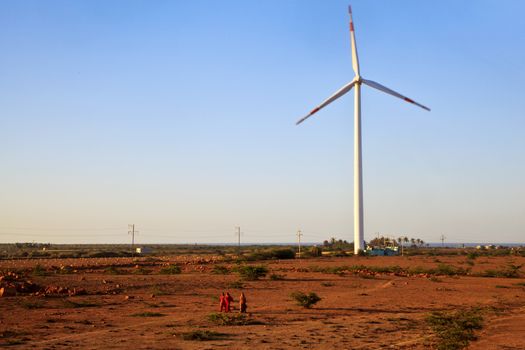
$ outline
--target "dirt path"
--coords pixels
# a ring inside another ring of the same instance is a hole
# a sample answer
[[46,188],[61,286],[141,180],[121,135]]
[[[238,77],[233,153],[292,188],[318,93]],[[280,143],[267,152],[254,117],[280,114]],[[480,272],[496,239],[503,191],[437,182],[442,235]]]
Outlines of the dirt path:
[[471,350],[488,350],[492,349],[509,350],[521,350],[525,349],[525,307],[521,307],[512,311],[511,315],[489,319],[483,330],[478,334],[479,340],[472,343],[468,349]]

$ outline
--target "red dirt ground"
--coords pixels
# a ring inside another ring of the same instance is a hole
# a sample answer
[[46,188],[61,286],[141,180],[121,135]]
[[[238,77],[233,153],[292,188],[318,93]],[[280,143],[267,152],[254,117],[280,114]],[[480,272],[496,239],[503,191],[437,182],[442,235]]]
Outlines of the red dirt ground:
[[[329,258],[259,262],[267,266],[271,273],[284,275],[284,280],[271,280],[267,277],[260,280],[243,282],[248,304],[249,318],[261,324],[238,326],[218,326],[208,319],[209,314],[218,311],[218,296],[223,291],[230,291],[237,302],[241,290],[229,286],[240,278],[235,274],[217,275],[210,272],[220,259],[194,257],[85,259],[20,260],[0,261],[0,271],[30,269],[38,264],[45,270],[46,276],[25,276],[40,287],[57,286],[86,290],[87,295],[54,295],[40,296],[25,294],[0,299],[0,345],[16,349],[64,349],[71,348],[94,349],[376,349],[386,348],[403,349],[433,349],[436,339],[424,320],[431,311],[455,310],[471,307],[480,307],[486,311],[483,329],[477,333],[479,339],[471,343],[469,349],[525,349],[525,278],[456,277],[400,276],[389,274],[368,275],[347,273],[341,275],[307,271],[310,266],[329,267],[360,264],[370,266],[435,267],[440,263],[466,268],[471,267],[473,273],[502,268],[510,264],[525,264],[525,257],[478,257],[470,267],[465,256],[439,257],[372,257]],[[323,299],[310,310],[295,305],[289,296],[294,291],[315,292]],[[209,330],[227,334],[224,339],[207,341],[183,340],[180,334],[197,330]],[[161,267],[169,263],[178,263],[183,269],[179,275],[163,275],[158,273]],[[157,317],[132,316],[143,312],[160,313]],[[106,266],[113,266],[123,274],[108,274]],[[55,273],[63,266],[67,266],[65,274]],[[231,267],[235,264],[220,263]]]

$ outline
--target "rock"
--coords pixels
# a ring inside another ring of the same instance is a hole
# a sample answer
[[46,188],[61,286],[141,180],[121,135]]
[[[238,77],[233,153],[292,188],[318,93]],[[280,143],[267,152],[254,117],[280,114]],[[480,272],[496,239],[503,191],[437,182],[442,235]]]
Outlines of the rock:
[[134,296],[132,296],[126,295],[124,299],[127,300],[135,299],[134,298]]

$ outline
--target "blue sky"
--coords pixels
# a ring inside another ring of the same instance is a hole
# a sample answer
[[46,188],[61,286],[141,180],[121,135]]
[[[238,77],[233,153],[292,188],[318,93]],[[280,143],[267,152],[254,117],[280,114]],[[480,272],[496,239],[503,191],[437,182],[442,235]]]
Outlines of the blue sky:
[[[235,242],[234,226],[241,225],[245,242],[291,242],[300,228],[306,241],[320,241],[333,236],[353,241],[353,147],[353,94],[345,96],[297,128],[294,122],[352,78],[347,1],[0,1],[0,242],[35,241],[75,243],[128,242],[127,223],[137,224],[139,242]],[[453,242],[523,242],[525,223],[525,117],[524,81],[525,77],[525,4],[521,1],[359,1],[352,1],[362,76],[379,82],[433,108],[431,113],[365,87],[362,92],[365,240],[380,234],[416,236],[432,243],[442,234]]]

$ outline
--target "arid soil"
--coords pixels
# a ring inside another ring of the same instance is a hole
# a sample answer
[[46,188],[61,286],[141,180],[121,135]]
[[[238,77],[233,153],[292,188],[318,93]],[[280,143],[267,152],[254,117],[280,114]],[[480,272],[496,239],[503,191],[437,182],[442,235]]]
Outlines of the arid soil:
[[[415,257],[359,257],[303,259],[249,263],[268,266],[269,275],[257,281],[239,281],[239,276],[234,272],[223,274],[212,273],[215,266],[235,267],[234,263],[221,261],[221,258],[195,257],[21,260],[0,261],[0,271],[18,271],[0,282],[21,290],[13,295],[0,298],[0,345],[15,349],[277,349],[435,349],[437,339],[424,319],[432,312],[477,307],[484,311],[484,327],[476,333],[478,339],[470,344],[469,349],[525,349],[525,278],[474,277],[488,270],[500,270],[507,266],[525,264],[524,257],[479,257],[471,262],[464,256]],[[471,269],[471,275],[458,276],[340,271],[337,275],[322,269],[346,265],[389,266],[435,268],[439,263]],[[223,291],[229,291],[237,301],[241,290],[247,295],[250,325],[220,326],[210,320],[209,315],[219,311],[218,295]],[[323,299],[310,309],[298,307],[289,295],[295,291],[314,292]],[[183,340],[182,333],[205,330],[223,333],[221,340]],[[179,274],[159,274],[160,270],[170,264],[177,264],[183,271]],[[280,275],[279,279],[269,279],[270,274]]]

